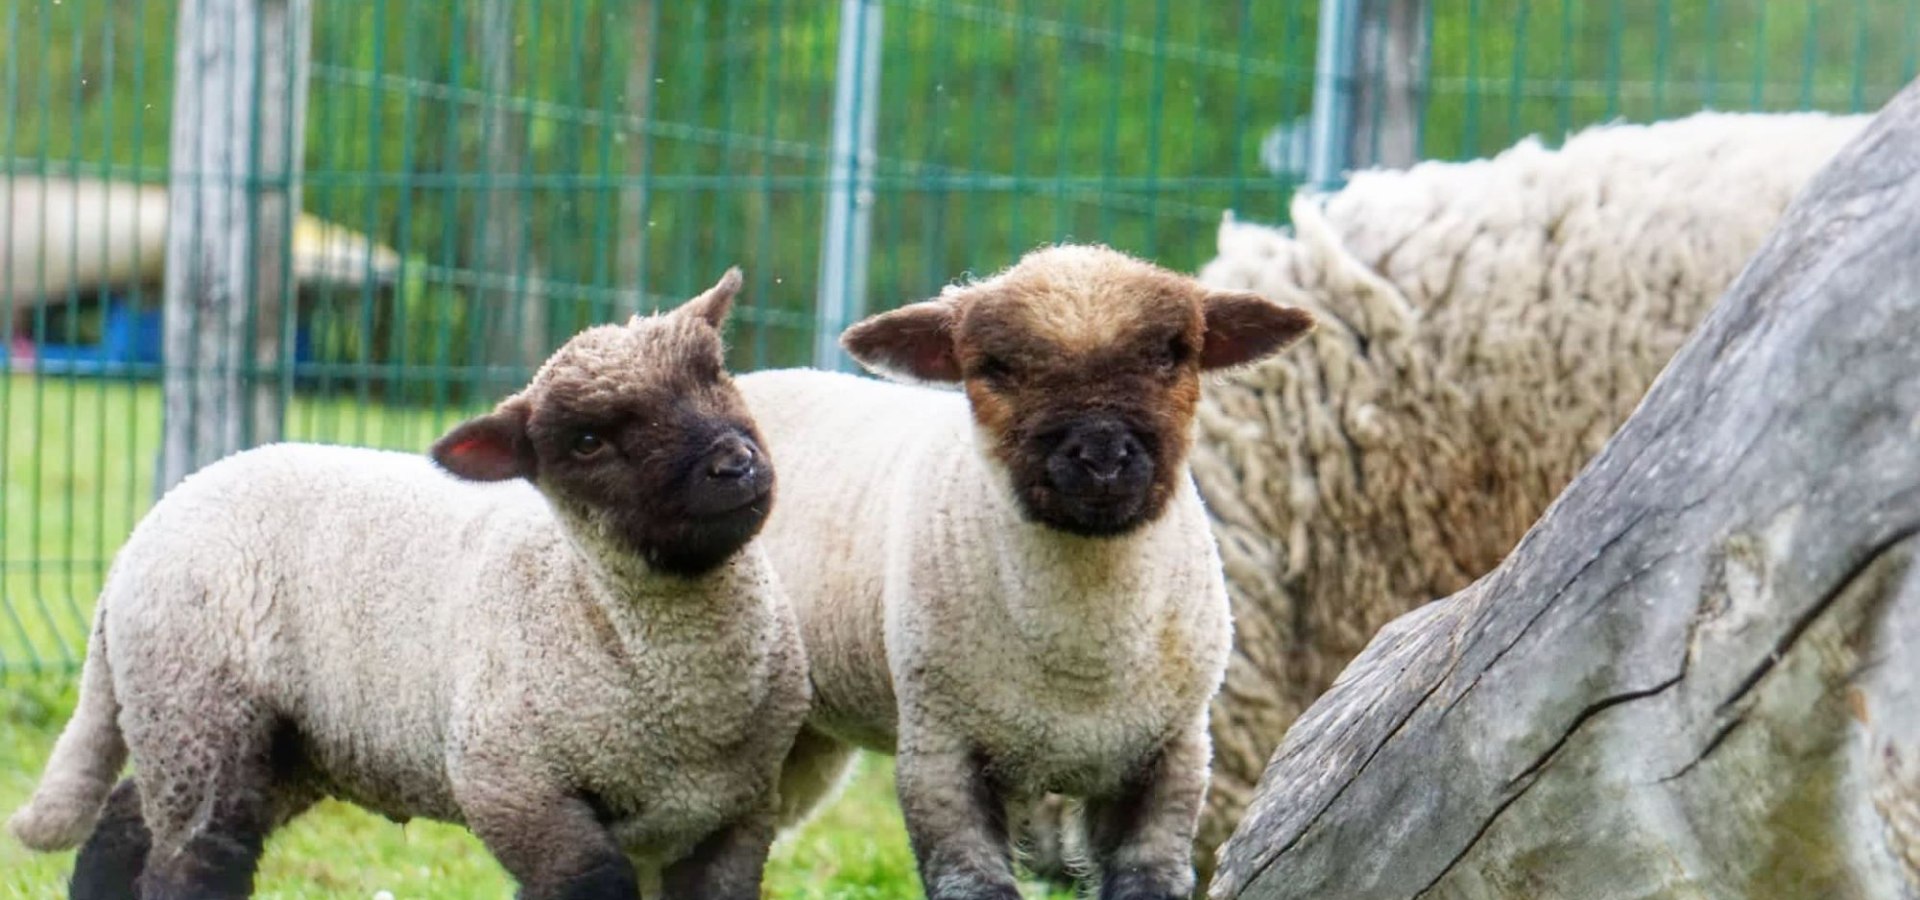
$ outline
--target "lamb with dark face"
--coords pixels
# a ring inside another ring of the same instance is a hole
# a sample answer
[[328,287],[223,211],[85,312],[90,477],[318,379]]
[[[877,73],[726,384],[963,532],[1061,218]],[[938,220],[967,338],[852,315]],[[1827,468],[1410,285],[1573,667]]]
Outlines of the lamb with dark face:
[[1260,358],[1302,335],[1312,321],[1305,311],[1281,307],[1251,293],[1211,292],[1195,281],[1103,247],[1061,246],[1037,252],[1007,272],[980,284],[950,289],[938,299],[877,316],[851,328],[843,338],[850,353],[877,370],[923,382],[962,382],[988,453],[1003,467],[1025,512],[1035,520],[1072,533],[1100,537],[1126,533],[1158,517],[1184,477],[1201,372]]
[[[159,502],[122,549],[100,599],[78,705],[32,801],[9,822],[21,841],[39,850],[84,844],[76,860],[75,898],[246,897],[267,835],[327,795],[397,818],[427,817],[468,825],[532,899],[663,896],[677,900],[755,900],[777,815],[775,785],[810,696],[797,623],[754,536],[769,512],[774,477],[751,418],[722,367],[719,328],[741,280],[737,272],[675,311],[582,332],[557,352],[524,390],[449,432],[426,456],[290,443],[249,450],[198,471]],[[130,755],[135,773],[114,786]]]
[[734,270],[716,287],[669,316],[593,328],[579,334],[545,363],[528,387],[487,415],[456,429],[436,444],[433,455],[451,470],[479,481],[522,477],[536,484],[581,533],[638,556],[659,571],[686,576],[702,575],[728,558],[756,534],[770,509],[774,478],[751,419],[723,366],[719,329],[741,276]]
[[800,614],[815,686],[815,703],[788,764],[781,791],[791,819],[823,794],[855,745],[898,754],[899,794],[926,890],[934,900],[1015,900],[1007,820],[1050,792],[1085,799],[1088,851],[1105,898],[1172,900],[1192,891],[1191,843],[1208,772],[1207,704],[1222,677],[1231,638],[1227,601],[1215,546],[1186,464],[1202,371],[1253,361],[1292,343],[1312,325],[1309,315],[1250,294],[1210,291],[1195,281],[1103,247],[1061,246],[1035,252],[1004,273],[859,323],[842,340],[869,367],[910,380],[960,384],[958,393],[806,371],[760,372],[738,382],[783,469],[783,498],[762,539]]

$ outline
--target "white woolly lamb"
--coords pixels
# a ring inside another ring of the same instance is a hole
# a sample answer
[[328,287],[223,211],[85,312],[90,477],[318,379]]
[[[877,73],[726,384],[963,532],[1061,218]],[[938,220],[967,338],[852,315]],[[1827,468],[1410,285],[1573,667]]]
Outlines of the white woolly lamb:
[[1211,719],[1217,759],[1197,856],[1204,866],[1234,827],[1283,732],[1384,623],[1433,598],[1450,594],[1495,566],[1627,415],[1682,341],[1740,270],[1803,183],[1867,122],[1867,117],[1705,114],[1660,124],[1592,127],[1552,151],[1528,140],[1490,160],[1359,173],[1338,194],[1294,201],[1293,234],[1227,220],[1219,231],[1220,256],[1201,270],[1201,280],[1219,289],[1247,290],[1313,311],[1324,323],[1301,351],[1231,374],[1204,392],[1193,468],[1220,544],[1236,621],[1235,652]]
[[[168,898],[247,897],[266,835],[323,796],[341,797],[396,819],[424,816],[468,825],[532,898],[631,897],[648,881],[675,898],[755,898],[774,829],[777,774],[809,702],[797,624],[753,538],[768,511],[773,478],[743,404],[722,368],[719,327],[741,282],[736,270],[705,294],[672,313],[587,330],[556,352],[526,389],[446,435],[426,457],[338,447],[275,445],[239,454],[200,471],[168,494],[139,525],[116,561],[100,600],[78,706],[33,800],[10,821],[15,835],[37,850],[72,846],[107,808],[77,860],[73,896]],[[135,779],[108,791],[130,751]]]
[[745,376],[738,382],[786,475],[785,499],[769,522],[764,542],[800,613],[817,693],[782,794],[798,809],[812,802],[854,745],[896,754],[900,799],[927,893],[934,900],[1018,898],[1010,866],[1007,813],[1051,791],[1087,799],[1088,847],[1106,898],[1169,900],[1192,891],[1191,845],[1207,776],[1206,705],[1218,684],[1231,640],[1225,590],[1205,516],[1186,466],[1201,372],[1260,358],[1290,343],[1310,327],[1310,316],[1248,294],[1207,290],[1194,281],[1104,248],[1067,246],[1037,251],[1003,274],[864,321],[843,336],[850,353],[871,367],[918,380],[961,383],[964,394],[816,372],[782,371]]

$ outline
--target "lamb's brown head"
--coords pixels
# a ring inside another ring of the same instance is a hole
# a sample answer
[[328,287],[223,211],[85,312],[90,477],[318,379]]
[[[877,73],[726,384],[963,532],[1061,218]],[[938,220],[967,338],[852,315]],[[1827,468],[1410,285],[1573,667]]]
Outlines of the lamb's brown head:
[[540,369],[528,387],[502,402],[494,411],[459,425],[433,445],[431,457],[453,474],[478,482],[525,478],[536,485],[564,518],[591,538],[639,555],[654,569],[677,575],[695,576],[719,566],[754,537],[770,511],[774,474],[746,405],[725,370],[720,330],[742,279],[736,268],[709,290],[670,312],[587,329],[568,341]]
[[1027,517],[1054,528],[1085,536],[1122,535],[1160,516],[1184,477],[1202,371],[1251,362],[1284,348],[1312,328],[1312,316],[1253,294],[1212,290],[1197,281],[1104,247],[1067,245],[1037,250],[1003,273],[973,284],[950,287],[938,298],[869,318],[849,329],[841,340],[852,356],[873,370],[912,381],[962,383],[988,454],[1002,466]]

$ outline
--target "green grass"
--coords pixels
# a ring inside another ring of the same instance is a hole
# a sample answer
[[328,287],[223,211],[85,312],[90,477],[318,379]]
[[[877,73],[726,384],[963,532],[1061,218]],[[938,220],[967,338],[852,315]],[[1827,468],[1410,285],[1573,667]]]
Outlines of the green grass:
[[[0,378],[0,578],[0,815],[25,801],[74,702],[68,661],[81,651],[89,611],[105,565],[150,502],[154,454],[159,446],[159,392],[153,384],[15,375]],[[258,896],[265,898],[370,898],[382,890],[401,898],[509,897],[510,885],[497,865],[464,829],[420,821],[403,827],[343,804],[329,802],[274,837],[263,863]],[[777,847],[767,878],[769,897],[799,900],[873,900],[921,896],[893,791],[891,764],[883,758],[868,757],[838,801]],[[347,398],[297,399],[290,410],[287,435],[294,438],[409,449],[423,448],[461,412],[384,408]],[[9,838],[0,837],[0,900],[59,896],[72,863],[71,854],[31,855]]]
[[[256,896],[266,899],[369,898],[385,890],[397,899],[509,897],[512,886],[498,866],[465,830],[422,820],[403,826],[332,801],[303,816],[273,838],[264,858]],[[794,900],[880,900],[921,896],[893,791],[891,761],[867,755],[842,795],[804,828],[778,843],[768,870],[766,896]],[[14,676],[0,695],[0,810],[11,811],[27,798],[73,701],[71,678]],[[59,895],[72,866],[72,853],[36,856],[8,838],[0,838],[0,900],[36,900]],[[1050,894],[1030,885],[1027,896],[1066,900],[1070,894]]]

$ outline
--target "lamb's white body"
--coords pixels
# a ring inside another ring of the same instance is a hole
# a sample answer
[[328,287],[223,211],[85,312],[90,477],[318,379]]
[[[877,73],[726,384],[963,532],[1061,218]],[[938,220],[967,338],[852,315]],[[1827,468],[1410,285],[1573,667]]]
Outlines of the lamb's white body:
[[838,740],[901,755],[963,743],[992,757],[1011,797],[1034,798],[1049,791],[1081,796],[1106,794],[1171,742],[1197,738],[1203,760],[1205,705],[1221,679],[1232,639],[1226,593],[1204,511],[1188,478],[1160,518],[1121,538],[1074,537],[1024,520],[994,463],[977,445],[976,427],[963,394],[797,369],[753,374],[737,380],[785,478],[783,496],[761,537],[799,613],[816,689],[809,727]]
[[[95,666],[109,672],[127,742],[176,773],[219,763],[196,738],[230,714],[220,701],[244,695],[255,713],[281,719],[300,749],[297,771],[314,793],[340,796],[395,817],[424,816],[486,828],[472,812],[559,793],[591,795],[624,850],[656,866],[683,856],[695,841],[770,806],[775,778],[806,703],[805,669],[795,622],[762,555],[751,543],[714,575],[685,580],[632,571],[601,572],[563,530],[545,499],[526,481],[466,484],[436,469],[425,457],[338,447],[275,445],[235,455],[187,479],[142,520],[116,561],[101,600],[86,690],[96,691]],[[142,784],[150,816],[170,795]]]

